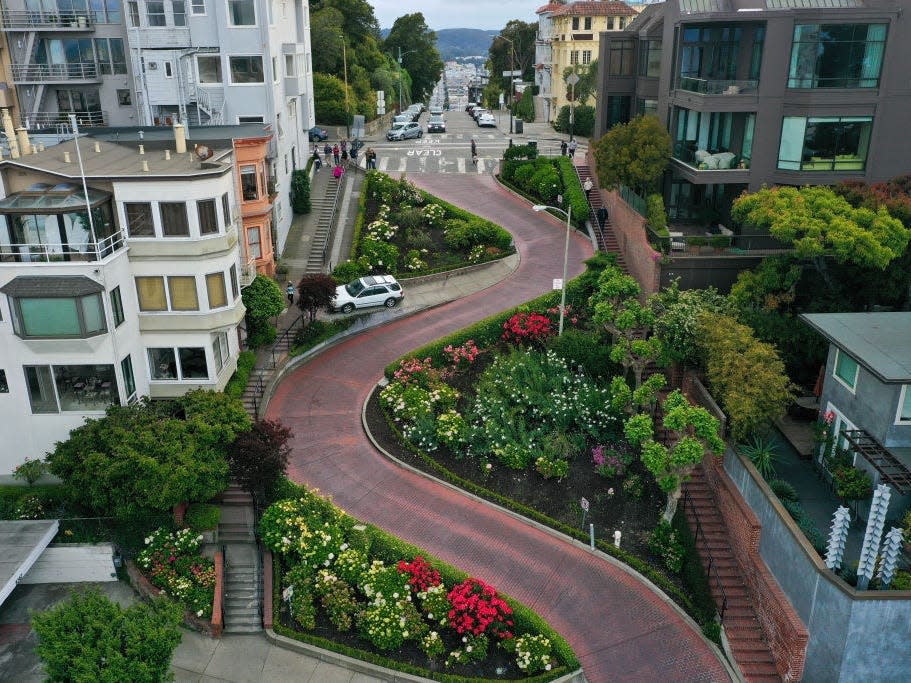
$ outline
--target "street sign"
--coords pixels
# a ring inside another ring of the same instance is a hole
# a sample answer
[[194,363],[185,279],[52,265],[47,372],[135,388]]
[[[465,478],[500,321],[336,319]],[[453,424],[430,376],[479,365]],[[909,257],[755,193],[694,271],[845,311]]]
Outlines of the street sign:
[[503,72],[503,77],[515,77],[523,75],[521,70],[516,70],[510,71],[508,70]]
[[552,289],[555,290],[562,290],[563,286],[563,282],[562,278],[554,278],[552,282]]
[[579,82],[580,78],[576,73],[572,73],[564,80],[568,85],[573,86]]
[[590,507],[589,502],[585,497],[582,497],[580,501],[580,507],[581,507],[583,511],[588,512]]
[[377,101],[380,102],[384,102],[385,98],[384,91],[382,90],[377,90],[376,93]]

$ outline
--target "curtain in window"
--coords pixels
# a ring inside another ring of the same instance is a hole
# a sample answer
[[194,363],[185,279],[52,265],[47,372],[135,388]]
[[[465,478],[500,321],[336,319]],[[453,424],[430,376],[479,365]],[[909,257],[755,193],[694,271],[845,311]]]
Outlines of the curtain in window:
[[210,309],[219,308],[227,305],[227,299],[224,276],[224,273],[213,273],[206,275],[206,281],[209,306]]
[[67,298],[22,298],[17,301],[21,312],[24,336],[51,337],[80,336],[80,327],[75,299]]
[[196,288],[195,277],[191,276],[173,276],[168,278],[168,285],[170,294],[172,310],[199,310]]
[[162,311],[167,310],[167,304],[164,286],[164,282],[162,277],[137,277],[135,280],[140,309],[142,311]]

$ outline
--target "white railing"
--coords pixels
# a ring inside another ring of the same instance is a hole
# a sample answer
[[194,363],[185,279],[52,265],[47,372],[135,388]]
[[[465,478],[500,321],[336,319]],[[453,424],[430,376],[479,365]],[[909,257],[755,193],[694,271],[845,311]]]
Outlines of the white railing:
[[87,80],[96,81],[100,79],[100,70],[96,62],[76,62],[63,64],[37,64],[15,63],[11,65],[13,82],[42,82]]
[[58,111],[56,112],[33,112],[26,114],[21,117],[21,123],[25,128],[30,129],[37,127],[51,127],[61,123],[69,124],[69,114],[75,114],[79,127],[102,126],[107,125],[107,116],[106,112],[96,111],[85,111],[63,112]]
[[69,244],[57,243],[20,243],[0,244],[0,263],[45,263],[68,262],[87,262],[100,261],[125,247],[125,235],[119,231],[95,243],[88,242],[80,248]]
[[246,263],[241,265],[241,271],[239,276],[240,286],[242,288],[249,286],[257,275],[257,271],[254,257],[251,257]]
[[0,15],[0,21],[6,30],[36,29],[46,28],[52,30],[74,28],[85,30],[93,29],[94,20],[90,12],[84,11],[42,11],[14,10],[4,9]]

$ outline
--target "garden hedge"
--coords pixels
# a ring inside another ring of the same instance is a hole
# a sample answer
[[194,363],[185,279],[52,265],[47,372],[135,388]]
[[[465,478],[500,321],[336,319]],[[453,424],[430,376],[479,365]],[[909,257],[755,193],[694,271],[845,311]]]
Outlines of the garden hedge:
[[579,229],[584,229],[589,216],[589,203],[586,197],[574,165],[568,157],[561,156],[554,159],[559,171],[563,188],[563,208],[572,207],[573,224]]
[[249,375],[256,363],[256,354],[252,351],[247,350],[240,353],[238,357],[237,368],[235,372],[225,386],[224,393],[233,398],[240,399],[246,388]]

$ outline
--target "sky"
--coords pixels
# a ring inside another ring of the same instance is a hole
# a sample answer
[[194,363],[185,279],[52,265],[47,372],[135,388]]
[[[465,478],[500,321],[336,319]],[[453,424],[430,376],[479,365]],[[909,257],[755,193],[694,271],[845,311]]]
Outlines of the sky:
[[400,0],[367,0],[373,5],[380,28],[390,28],[398,17],[417,12],[423,13],[427,26],[433,30],[448,28],[470,28],[498,30],[504,27],[510,19],[519,19],[526,22],[537,22],[536,9],[545,4],[547,0],[412,0],[404,2]]

